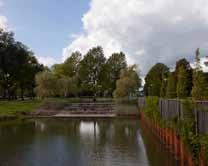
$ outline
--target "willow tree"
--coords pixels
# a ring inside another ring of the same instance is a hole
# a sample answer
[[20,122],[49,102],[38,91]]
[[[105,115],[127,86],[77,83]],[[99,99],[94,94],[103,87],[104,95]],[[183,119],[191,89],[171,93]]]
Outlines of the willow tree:
[[130,95],[136,92],[136,90],[138,90],[141,85],[141,79],[140,79],[137,71],[137,67],[138,66],[134,65],[122,70],[120,74],[120,78],[117,80],[116,84],[116,88],[113,94],[115,98],[119,98],[130,97]]
[[36,89],[36,92],[37,96],[42,97],[54,97],[58,95],[59,93],[59,88],[58,90],[59,84],[58,79],[54,74],[49,71],[45,71],[38,73],[36,76],[36,86],[37,84],[35,91]]

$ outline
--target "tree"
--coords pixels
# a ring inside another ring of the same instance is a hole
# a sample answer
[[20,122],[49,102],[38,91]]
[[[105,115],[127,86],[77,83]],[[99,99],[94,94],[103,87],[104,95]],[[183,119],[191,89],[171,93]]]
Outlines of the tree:
[[62,77],[58,79],[58,93],[60,96],[67,97],[72,96],[76,96],[78,92],[77,81],[75,78],[76,77]]
[[113,92],[116,88],[116,82],[119,78],[120,74],[121,71],[127,68],[127,64],[125,56],[126,55],[122,52],[119,53],[113,53],[109,58],[106,63],[105,68],[106,66],[106,70],[103,73],[105,74],[104,78],[103,76],[101,77],[106,79],[105,80],[103,79],[102,81],[105,87],[110,95],[111,97]]
[[104,56],[103,50],[102,48],[98,46],[89,50],[87,54],[85,55],[83,59],[80,63],[79,76],[79,78],[81,82],[81,88],[83,92],[84,95],[96,95],[96,91],[97,91],[103,87],[101,87],[102,85],[100,80],[101,76],[101,72],[106,60]]
[[167,75],[168,75],[169,71],[168,67],[165,65],[161,63],[158,63],[152,67],[149,71],[145,78],[145,83],[144,90],[146,95],[149,96],[160,96],[161,89],[162,85],[162,83]]
[[177,97],[176,88],[176,76],[175,72],[171,72],[169,75],[167,82],[167,86],[166,97],[169,98],[176,98]]
[[39,73],[36,75],[36,92],[39,97],[54,97],[58,95],[59,95],[59,84],[58,79],[55,75],[48,71],[44,71]]
[[208,94],[208,82],[207,82],[200,63],[200,54],[199,47],[196,51],[195,56],[196,63],[195,68],[193,74],[193,80],[192,97],[195,99],[202,99],[207,98]]
[[189,90],[189,83],[187,83],[187,81],[189,78],[188,72],[186,70],[184,66],[180,66],[179,69],[177,77],[177,97],[179,98],[183,98],[188,97],[190,93]]
[[167,85],[168,81],[167,83],[169,72],[169,71],[165,72],[164,71],[162,78],[162,83],[160,89],[160,97],[164,97],[162,98],[166,97]]
[[[191,92],[193,84],[192,82],[192,78],[193,70],[189,62],[184,58],[176,62],[176,67],[175,71],[176,75],[176,82],[177,84],[179,83],[180,85],[176,85],[180,88],[178,89],[182,88],[181,90],[183,89],[184,86],[184,89],[185,88],[183,92],[181,91],[179,89],[178,93],[181,93],[180,94],[181,95],[177,97],[186,97],[191,96]],[[183,73],[184,76],[180,75]],[[185,78],[182,77],[186,76],[185,77]],[[182,81],[180,80],[181,78],[182,80]],[[182,83],[183,84],[183,88],[182,85]],[[179,94],[176,94],[178,95],[179,95]],[[181,71],[182,70],[184,71]]]
[[76,51],[78,52],[73,52],[69,58],[67,58],[65,62],[61,64],[56,64],[52,66],[52,69],[53,73],[60,77],[62,76],[73,77],[78,76],[79,67],[81,59],[82,56],[80,52]]
[[116,88],[113,94],[114,94],[114,97],[117,98],[129,97],[133,92],[134,94],[136,90],[138,90],[141,85],[141,81],[139,77],[137,72],[137,68],[136,65],[134,65],[129,67],[125,69],[124,69],[121,71],[119,80],[117,80],[116,87]]
[[2,91],[1,95],[2,95],[5,100],[5,98],[12,99],[16,99],[19,94],[19,90],[20,91],[20,95],[23,100],[25,98],[24,97],[26,89],[30,97],[34,95],[33,91],[35,84],[34,82],[35,78],[35,74],[42,70],[43,70],[43,65],[40,65],[37,60],[33,55],[33,54],[23,43],[16,41],[15,40],[12,32],[7,32],[0,29],[0,84]]

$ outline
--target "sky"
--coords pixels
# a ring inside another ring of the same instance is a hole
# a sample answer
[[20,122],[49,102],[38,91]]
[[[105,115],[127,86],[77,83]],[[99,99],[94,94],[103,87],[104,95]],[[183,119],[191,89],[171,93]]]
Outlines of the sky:
[[170,68],[174,67],[176,61],[181,58],[187,58],[192,64],[194,60],[195,49],[200,48],[202,57],[208,55],[208,0],[112,0],[53,0],[0,0],[0,26],[14,31],[16,39],[21,41],[30,47],[34,51],[40,62],[50,66],[55,63],[63,62],[66,58],[70,56],[73,51],[80,51],[83,55],[92,47],[99,45],[103,47],[106,57],[108,57],[114,52],[118,52],[122,51],[126,54],[128,63],[132,64],[135,63],[139,65],[142,75],[145,75],[152,65],[158,62],[166,63]]

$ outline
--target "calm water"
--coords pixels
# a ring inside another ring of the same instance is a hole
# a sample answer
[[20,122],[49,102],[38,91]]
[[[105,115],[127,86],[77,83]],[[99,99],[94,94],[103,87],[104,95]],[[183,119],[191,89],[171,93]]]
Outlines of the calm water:
[[139,120],[100,120],[94,121],[72,120],[65,120],[43,119],[41,120],[26,120],[5,125],[6,124],[0,124],[0,166],[175,166],[177,165],[171,155],[166,152],[155,138],[146,130],[140,128]]

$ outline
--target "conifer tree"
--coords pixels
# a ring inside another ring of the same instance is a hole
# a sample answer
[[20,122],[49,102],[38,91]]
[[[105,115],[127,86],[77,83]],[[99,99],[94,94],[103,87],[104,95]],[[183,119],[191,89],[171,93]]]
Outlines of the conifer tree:
[[207,84],[208,85],[203,72],[202,69],[200,62],[200,54],[199,47],[196,51],[195,57],[196,63],[196,64],[193,74],[193,80],[192,97],[195,99],[203,99],[207,97],[208,95],[208,88]]
[[177,97],[180,98],[184,98],[189,96],[188,85],[187,81],[188,79],[188,74],[183,66],[182,65],[179,69],[178,75],[177,78]]
[[170,74],[167,81],[167,90],[166,94],[167,98],[176,98],[177,97],[176,90],[176,79],[175,72],[174,72],[170,73]]

